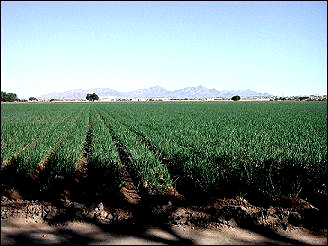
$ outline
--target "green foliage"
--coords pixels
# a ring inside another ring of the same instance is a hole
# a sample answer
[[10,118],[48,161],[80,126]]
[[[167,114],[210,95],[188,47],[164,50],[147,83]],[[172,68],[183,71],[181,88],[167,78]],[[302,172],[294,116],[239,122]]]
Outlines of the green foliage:
[[90,94],[88,93],[86,97],[87,100],[92,101],[99,100],[99,98],[97,94],[95,93]]
[[132,170],[132,175],[135,175],[137,180],[140,180],[142,186],[148,189],[153,193],[164,192],[172,188],[172,182],[169,173],[167,169],[147,146],[139,140],[135,133],[132,132],[117,119],[119,118],[113,118],[111,114],[106,110],[101,112],[101,105],[97,105],[97,109],[100,107],[99,113],[105,125],[112,131],[116,138],[117,144],[121,145],[121,152],[124,152],[129,160],[124,159],[121,161],[125,161],[128,169]]
[[232,97],[231,100],[236,101],[240,100],[240,96],[236,95]]
[[9,160],[13,158],[19,158],[20,162],[16,162],[17,166],[17,170],[30,171],[41,161],[45,158],[50,149],[57,144],[61,145],[62,142],[67,143],[69,135],[73,135],[76,139],[77,135],[74,131],[79,130],[76,126],[76,121],[80,121],[81,115],[77,114],[71,107],[62,107],[62,105],[36,104],[26,104],[12,105],[3,105],[1,111],[2,115],[1,128],[1,161]]
[[[324,189],[326,182],[324,178],[327,172],[324,168],[327,162],[326,129],[326,104],[313,102],[308,104],[292,103],[280,103],[246,102],[242,104],[220,103],[164,103],[152,104],[148,103],[104,105],[110,112],[113,118],[117,119],[131,131],[136,133],[140,136],[138,141],[146,141],[148,146],[161,162],[168,166],[173,180],[178,179],[179,185],[192,187],[194,191],[216,194],[227,192],[237,192],[242,189],[262,188],[278,194],[297,194],[301,191],[317,190]],[[319,166],[322,173],[318,172]]]
[[49,171],[53,176],[63,173],[72,172],[83,151],[86,141],[90,137],[91,147],[89,165],[91,176],[99,178],[97,184],[103,183],[104,187],[117,186],[121,184],[120,162],[128,166],[132,174],[139,179],[142,184],[155,192],[162,192],[174,185],[181,193],[188,192],[195,194],[234,194],[258,188],[278,194],[293,195],[305,194],[315,191],[326,191],[327,161],[327,104],[323,102],[245,102],[236,104],[231,102],[216,102],[140,103],[91,104],[79,103],[44,104],[1,104],[1,161],[14,160],[17,170],[28,173],[39,163],[50,156]]
[[99,114],[91,108],[89,117],[90,119],[90,125],[92,128],[92,133],[89,137],[92,139],[91,148],[91,153],[88,168],[89,177],[96,181],[91,184],[93,186],[94,192],[107,192],[115,190],[117,187],[121,187],[122,183],[122,170],[119,164],[119,157],[117,149],[114,144],[111,133],[104,123]]
[[13,102],[17,100],[18,100],[17,95],[14,93],[9,93],[1,91],[1,101],[4,102]]

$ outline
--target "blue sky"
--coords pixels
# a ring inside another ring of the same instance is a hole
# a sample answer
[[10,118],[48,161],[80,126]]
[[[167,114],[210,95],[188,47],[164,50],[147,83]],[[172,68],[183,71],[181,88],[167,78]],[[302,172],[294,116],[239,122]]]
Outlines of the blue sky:
[[229,2],[214,1],[204,2],[110,2],[78,2],[11,2],[1,1],[1,90],[15,93],[21,98],[74,89],[84,89],[105,87],[121,91],[128,91],[155,86],[161,86],[169,90],[201,85],[219,90],[240,90],[247,89],[279,95],[327,94],[327,5],[326,1],[308,2]]

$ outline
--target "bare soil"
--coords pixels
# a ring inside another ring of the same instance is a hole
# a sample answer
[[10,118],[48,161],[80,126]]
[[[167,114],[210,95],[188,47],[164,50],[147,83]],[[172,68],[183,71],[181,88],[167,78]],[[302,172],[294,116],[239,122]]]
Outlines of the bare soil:
[[[1,244],[33,243],[48,244],[172,244],[180,243],[189,244],[302,244],[327,245],[327,226],[326,213],[304,200],[297,198],[289,199],[285,197],[272,199],[275,206],[256,206],[241,197],[215,199],[202,205],[189,202],[186,198],[179,194],[159,196],[138,197],[138,201],[130,203],[128,198],[131,191],[122,189],[123,199],[114,197],[117,203],[103,202],[97,202],[79,203],[70,199],[70,195],[64,192],[57,203],[33,200],[24,200],[17,190],[9,190],[1,199]],[[325,201],[323,196],[319,196],[321,204]]]

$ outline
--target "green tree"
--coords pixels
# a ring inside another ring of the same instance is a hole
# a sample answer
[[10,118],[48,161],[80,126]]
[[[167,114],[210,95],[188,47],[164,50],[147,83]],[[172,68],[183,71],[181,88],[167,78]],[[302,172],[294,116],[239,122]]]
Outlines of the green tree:
[[86,97],[87,100],[92,101],[99,100],[99,96],[95,93],[90,94],[88,93]]
[[14,93],[9,93],[1,91],[1,101],[6,102],[13,102],[17,100],[18,100],[17,95]]
[[240,100],[240,96],[238,95],[236,95],[232,97],[231,100],[236,101]]
[[38,99],[34,97],[30,97],[29,100],[32,101],[38,101]]

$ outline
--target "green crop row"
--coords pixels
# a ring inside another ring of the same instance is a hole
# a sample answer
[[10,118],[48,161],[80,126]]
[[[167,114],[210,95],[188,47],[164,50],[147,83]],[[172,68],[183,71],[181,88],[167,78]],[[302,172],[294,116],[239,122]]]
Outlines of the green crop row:
[[78,162],[82,157],[84,149],[84,145],[88,129],[89,114],[86,108],[81,108],[81,111],[77,112],[74,116],[72,122],[66,122],[65,127],[62,131],[63,137],[56,151],[53,155],[47,166],[47,170],[50,174],[50,176],[63,175],[71,173],[76,169]]
[[292,194],[296,195],[303,191],[308,191],[312,189],[323,190],[326,185],[325,181],[327,157],[326,122],[326,104],[322,103],[266,103],[242,103],[238,104],[226,103],[190,103],[188,104],[123,104],[107,107],[110,111],[114,118],[121,119],[124,124],[132,130],[140,134],[160,152],[158,158],[165,158],[170,165],[176,165],[170,169],[176,172],[179,178],[183,176],[185,182],[192,182],[201,190],[214,193],[232,189],[236,191],[242,187],[246,190],[254,187],[261,188],[277,193]]
[[104,123],[100,116],[93,107],[90,111],[90,124],[92,128],[91,137],[90,135],[91,140],[90,159],[88,165],[88,171],[89,177],[92,183],[90,185],[93,189],[95,193],[100,192],[114,192],[122,186],[122,170],[119,164],[119,157],[117,149],[113,142],[112,135],[108,128]]
[[39,139],[42,141],[48,137],[52,131],[62,124],[63,121],[66,121],[73,115],[69,112],[65,112],[57,107],[49,108],[45,108],[45,105],[14,105],[2,105],[1,112],[2,115],[1,120],[1,162],[8,160],[12,157],[17,155],[26,149],[36,145]]
[[88,169],[95,182],[107,188],[121,186],[121,177],[120,162],[128,167],[132,175],[154,193],[162,192],[175,185],[180,192],[211,195],[245,193],[253,189],[262,189],[277,194],[304,195],[314,191],[326,191],[327,161],[327,104],[323,102],[245,102],[163,103],[101,103],[1,105],[1,160],[16,160],[16,168],[23,172],[28,172],[49,156],[47,167],[51,177],[72,172],[76,167],[88,143],[89,160]]
[[[42,108],[35,107],[34,111],[28,111],[29,115],[25,112],[21,118],[17,117],[13,121],[17,123],[15,127],[8,128],[7,125],[11,125],[12,122],[3,122],[2,134],[7,137],[2,140],[2,155],[3,160],[8,160],[12,162],[18,172],[31,172],[39,163],[48,158],[48,157],[54,149],[53,147],[61,144],[68,132],[68,128],[71,127],[75,117],[71,111],[64,112],[58,108],[54,110],[42,111]],[[20,149],[16,148],[21,145]]]
[[99,114],[106,125],[113,131],[116,136],[118,143],[123,144],[121,151],[126,152],[128,156],[128,158],[122,161],[130,162],[126,164],[133,174],[137,176],[141,183],[136,186],[141,185],[146,188],[153,193],[164,192],[172,189],[172,182],[168,171],[166,166],[162,165],[158,159],[144,144],[140,142],[133,132],[129,131],[127,128],[114,118],[111,116],[110,112],[102,111],[99,110]]

